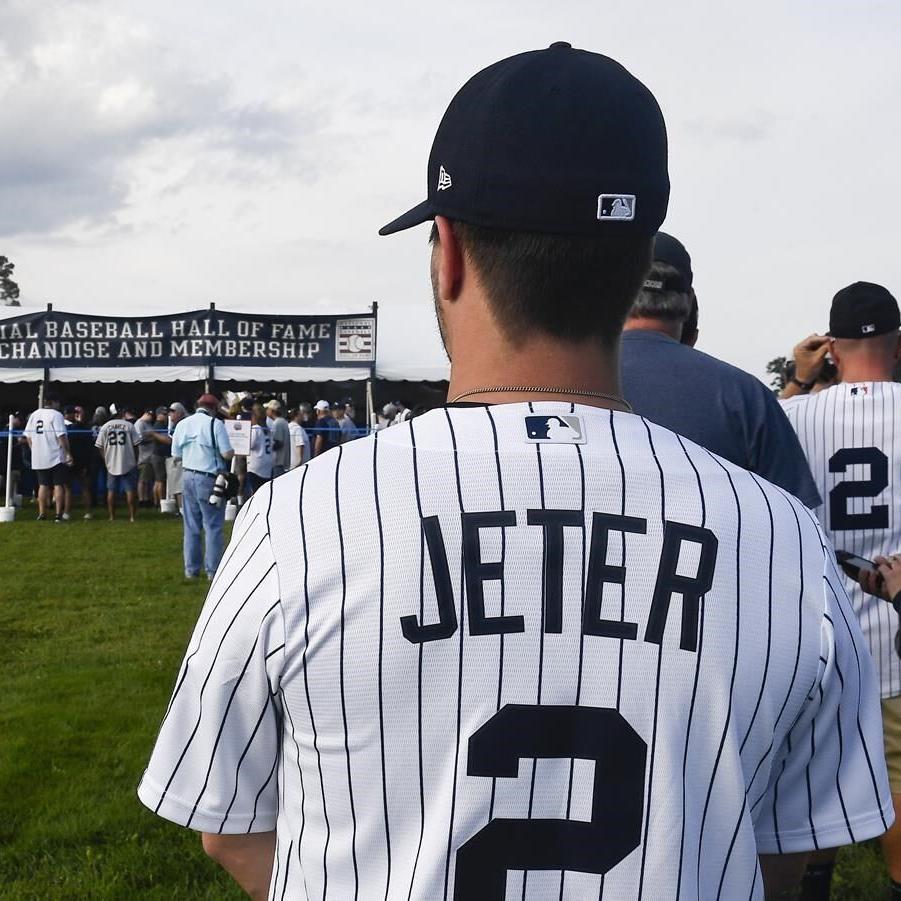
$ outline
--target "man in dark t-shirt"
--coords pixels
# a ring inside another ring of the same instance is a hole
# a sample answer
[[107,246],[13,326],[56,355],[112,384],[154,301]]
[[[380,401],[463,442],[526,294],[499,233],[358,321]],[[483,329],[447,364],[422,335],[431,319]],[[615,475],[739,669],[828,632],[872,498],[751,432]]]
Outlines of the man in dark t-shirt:
[[632,308],[621,341],[622,393],[637,413],[688,438],[711,451],[791,492],[811,508],[820,504],[820,497],[797,437],[772,392],[752,375],[680,342],[685,324],[692,314],[694,299],[690,256],[680,242],[667,234],[658,233],[655,244],[655,261]]
[[[95,453],[94,444],[95,439],[91,432],[91,427],[87,420],[82,406],[74,405],[64,407],[64,414],[73,462],[70,475],[80,483],[86,519],[91,517],[95,491],[91,476],[91,462]],[[67,519],[71,516],[72,488],[71,484],[65,488],[65,511],[62,518]]]

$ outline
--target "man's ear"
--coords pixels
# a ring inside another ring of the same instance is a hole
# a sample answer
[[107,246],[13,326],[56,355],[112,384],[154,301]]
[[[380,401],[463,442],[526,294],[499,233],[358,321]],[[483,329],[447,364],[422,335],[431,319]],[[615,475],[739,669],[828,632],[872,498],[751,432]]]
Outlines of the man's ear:
[[462,251],[449,219],[443,216],[436,216],[435,223],[438,231],[439,239],[435,247],[437,272],[437,284],[439,297],[443,301],[453,301],[458,298],[462,289],[464,264]]
[[894,357],[896,364],[901,358],[901,333],[899,333],[895,349]]

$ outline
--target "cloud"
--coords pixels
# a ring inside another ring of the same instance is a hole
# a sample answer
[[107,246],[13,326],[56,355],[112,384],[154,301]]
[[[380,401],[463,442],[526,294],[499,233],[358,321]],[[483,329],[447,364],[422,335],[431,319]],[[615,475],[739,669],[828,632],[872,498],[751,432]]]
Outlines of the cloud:
[[[205,75],[171,50],[163,34],[111,11],[103,4],[79,2],[49,7],[13,0],[0,6],[0,235],[52,232],[74,224],[103,228],[115,227],[118,213],[126,207],[136,183],[135,174],[148,159],[165,168],[167,158],[189,146],[192,153],[191,179],[241,178],[245,183],[270,180],[287,166],[302,177],[315,178],[315,138],[329,120],[323,105],[311,105],[299,90],[266,99],[237,99],[235,86],[226,77]],[[170,192],[178,189],[177,181],[170,178],[162,187]]]
[[746,144],[756,143],[769,137],[772,133],[775,120],[774,115],[759,110],[748,112],[744,118],[710,117],[703,117],[684,120],[681,124],[687,132],[697,137]]

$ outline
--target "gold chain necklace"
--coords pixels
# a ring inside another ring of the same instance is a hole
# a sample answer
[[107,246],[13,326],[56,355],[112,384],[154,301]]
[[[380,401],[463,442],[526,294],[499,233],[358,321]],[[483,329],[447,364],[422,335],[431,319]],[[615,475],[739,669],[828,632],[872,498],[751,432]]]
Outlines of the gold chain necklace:
[[623,406],[627,412],[632,412],[632,407],[624,398],[613,394],[589,390],[543,386],[487,386],[470,390],[459,394],[450,400],[450,403],[456,403],[464,398],[479,394],[494,393],[536,393],[590,397],[608,400]]

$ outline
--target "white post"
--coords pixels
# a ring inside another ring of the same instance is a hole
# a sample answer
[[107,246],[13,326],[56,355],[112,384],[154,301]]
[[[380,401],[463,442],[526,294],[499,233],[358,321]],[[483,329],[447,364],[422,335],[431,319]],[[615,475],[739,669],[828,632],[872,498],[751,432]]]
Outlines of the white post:
[[10,414],[8,424],[8,431],[6,471],[6,483],[5,506],[9,508],[12,504],[12,475],[13,433],[14,418],[13,414]]
[[367,420],[369,421],[371,430],[375,431],[378,423],[377,414],[374,408],[373,383],[371,378],[366,381],[366,394]]
[[13,430],[14,418],[11,413],[8,420],[6,475],[5,506],[0,509],[0,522],[13,522],[15,519],[15,509],[12,503],[12,466]]

